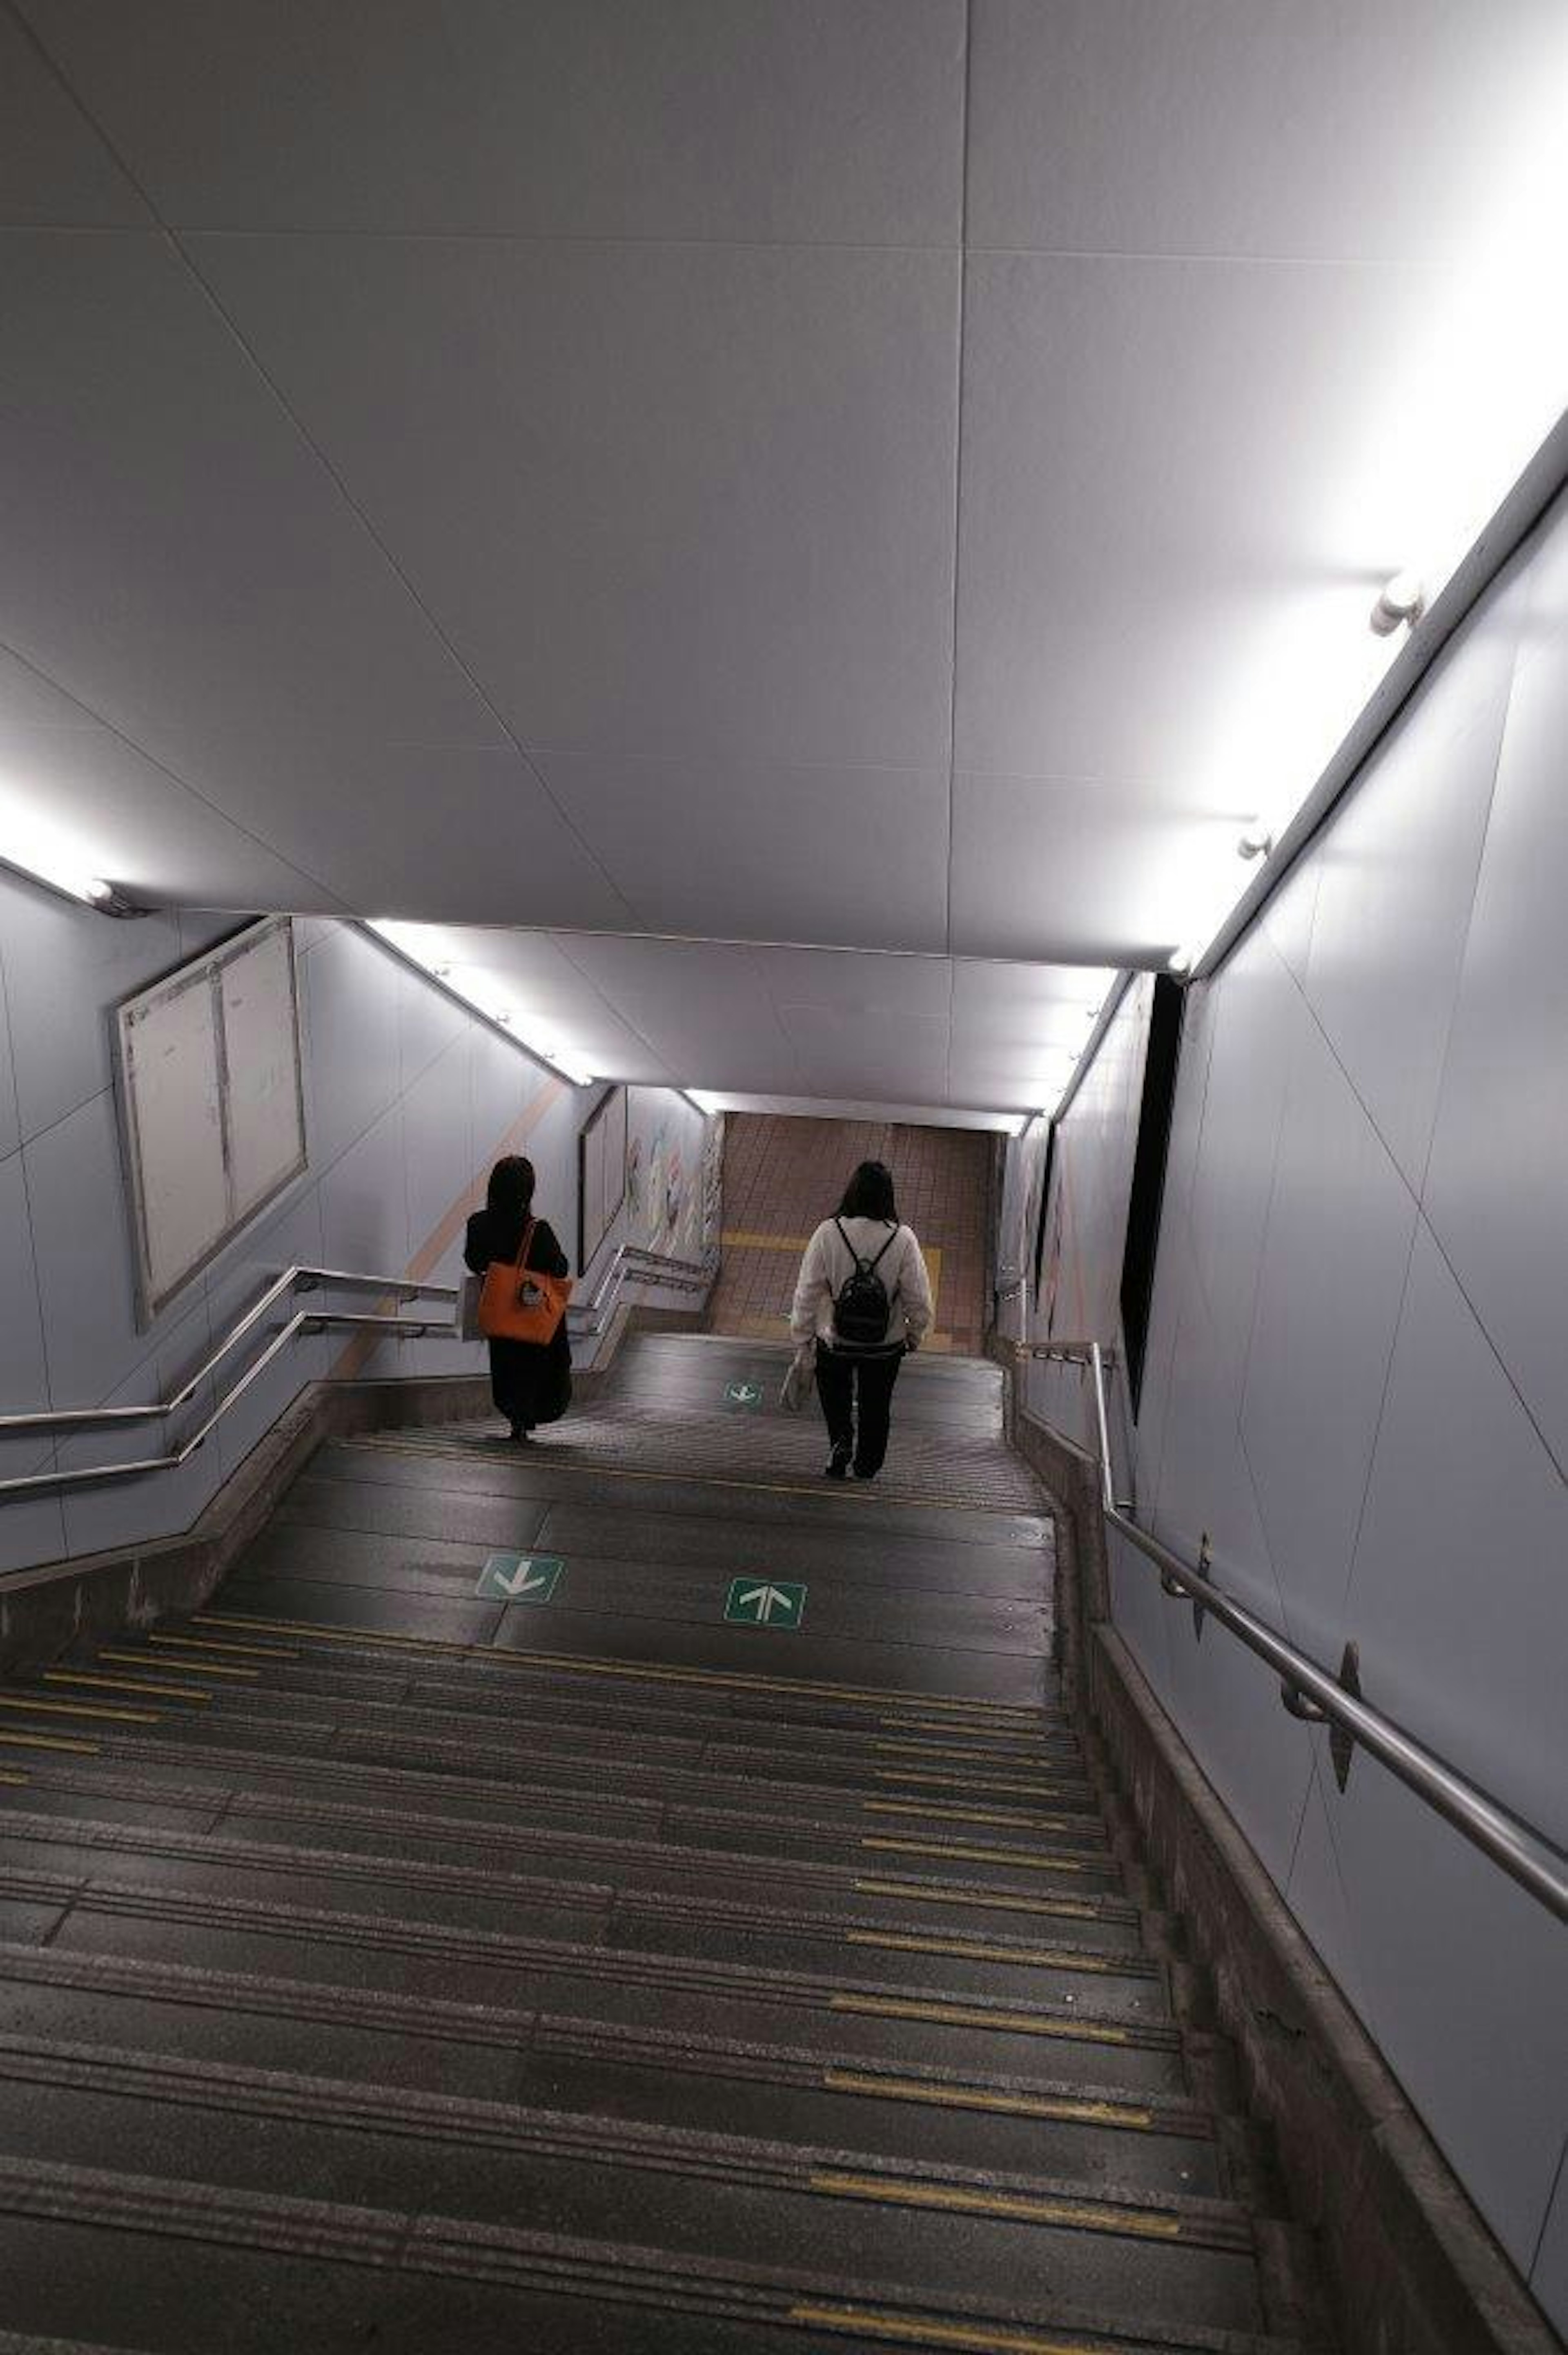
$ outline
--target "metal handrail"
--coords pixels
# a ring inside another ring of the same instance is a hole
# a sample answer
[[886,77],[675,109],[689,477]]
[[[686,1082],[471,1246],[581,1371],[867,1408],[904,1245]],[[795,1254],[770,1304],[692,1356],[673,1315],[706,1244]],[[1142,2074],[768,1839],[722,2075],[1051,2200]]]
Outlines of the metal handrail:
[[667,1258],[639,1246],[620,1244],[597,1281],[593,1292],[585,1302],[574,1302],[567,1312],[571,1330],[590,1337],[602,1331],[617,1310],[620,1294],[630,1283],[647,1283],[680,1292],[706,1292],[716,1277],[720,1260],[716,1250],[701,1262]]
[[205,1362],[168,1400],[116,1407],[68,1408],[0,1416],[0,1437],[57,1430],[107,1427],[165,1419],[190,1403],[208,1379],[280,1299],[299,1291],[326,1287],[364,1291],[408,1299],[425,1297],[456,1298],[456,1287],[296,1264],[282,1273],[233,1326]]
[[1111,1354],[1095,1341],[1017,1346],[1017,1356],[1085,1363],[1091,1369],[1095,1400],[1100,1497],[1106,1522],[1157,1567],[1166,1593],[1186,1595],[1280,1676],[1280,1700],[1290,1713],[1309,1722],[1328,1722],[1347,1744],[1365,1749],[1442,1817],[1561,1920],[1568,1921],[1568,1855],[1311,1658],[1285,1640],[1203,1575],[1140,1528],[1116,1499],[1109,1442],[1105,1375]]
[[[133,1406],[58,1409],[0,1417],[0,1437],[130,1425],[165,1421],[191,1403],[205,1383],[282,1298],[323,1288],[355,1290],[403,1301],[428,1299],[455,1305],[460,1295],[455,1284],[296,1265],[281,1273],[232,1327],[200,1367],[169,1398]],[[177,1448],[164,1454],[69,1469],[54,1468],[0,1481],[0,1503],[20,1496],[79,1487],[182,1468],[272,1363],[299,1335],[337,1331],[401,1339],[452,1337],[451,1318],[434,1320],[376,1313],[302,1309],[295,1312],[219,1400],[205,1422]],[[705,1263],[663,1259],[643,1248],[619,1246],[583,1307],[577,1329],[591,1335],[601,1329],[628,1282],[660,1284],[680,1291],[706,1290],[717,1272],[717,1253]]]
[[[192,1457],[283,1349],[302,1332],[375,1329],[384,1337],[410,1338],[450,1336],[448,1319],[432,1323],[384,1316],[302,1311],[295,1314],[218,1401],[207,1420],[179,1448],[164,1455],[66,1470],[57,1468],[0,1482],[0,1499],[47,1490],[56,1491],[179,1469]],[[160,1408],[143,1411],[155,1413],[167,1411]]]

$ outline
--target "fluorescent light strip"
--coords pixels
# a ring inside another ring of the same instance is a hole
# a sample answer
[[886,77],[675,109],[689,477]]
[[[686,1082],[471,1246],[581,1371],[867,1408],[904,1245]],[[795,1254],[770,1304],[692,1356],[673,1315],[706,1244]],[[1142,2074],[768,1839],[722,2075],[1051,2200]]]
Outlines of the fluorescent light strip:
[[595,1076],[553,1042],[548,1046],[519,1030],[508,1007],[489,1003],[463,985],[457,967],[449,963],[444,953],[431,955],[413,943],[423,928],[399,921],[366,919],[364,926],[437,987],[456,999],[519,1050],[573,1085],[582,1087],[593,1084]]
[[26,850],[19,850],[9,837],[0,854],[0,862],[29,881],[42,885],[58,894],[88,907],[101,910],[117,896],[111,883],[86,871],[79,864],[45,846],[29,844]]

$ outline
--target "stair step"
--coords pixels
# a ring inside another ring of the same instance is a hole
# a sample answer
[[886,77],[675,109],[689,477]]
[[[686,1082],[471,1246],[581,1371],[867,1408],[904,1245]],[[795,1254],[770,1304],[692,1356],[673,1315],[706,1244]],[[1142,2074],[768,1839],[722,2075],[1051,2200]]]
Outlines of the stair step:
[[1224,2190],[1222,2157],[1208,2116],[1181,2101],[1053,2075],[976,2076],[915,2063],[888,2069],[820,2043],[745,2041],[662,2029],[623,2028],[572,2015],[427,2006],[407,1998],[113,1955],[0,1947],[0,1979],[11,2033],[125,2053],[166,2053],[455,2095],[527,2102],[546,2108],[817,2144],[874,2155],[1069,2175],[1081,2182],[1213,2195]]
[[[1001,2097],[1087,2108],[1077,2123],[1113,2136],[1205,2137],[1212,2128],[1179,2093],[1150,2084],[1131,2092],[1114,2081],[1118,2050],[1049,2041],[1030,2043],[1023,2066],[993,2064],[980,2042],[965,2065],[951,2066],[914,2048],[881,2058],[863,2048],[876,2041],[877,2015],[816,2008],[791,2022],[758,2006],[760,2031],[736,2039],[704,2022],[618,2021],[594,2014],[583,1987],[553,2009],[425,1998],[369,1987],[62,1944],[47,1946],[0,1944],[0,1983],[6,1987],[6,2019],[15,2031],[101,2041],[114,2049],[168,2049],[321,2073],[323,2060],[334,2073],[485,2098],[513,2095],[542,2071],[569,2061],[600,2072],[592,2108],[616,2107],[614,2065],[642,2072],[640,2097],[680,2109],[679,2081],[821,2090],[829,2073],[886,2074],[907,2089],[898,2097],[922,2127],[965,2108],[1003,2118]],[[918,2086],[935,2084],[943,2099],[918,2100]]]
[[143,1880],[175,1879],[185,1893],[244,1894],[266,1876],[280,1896],[315,1901],[350,1891],[355,1907],[379,1920],[439,1923],[484,1932],[505,1932],[521,1916],[544,1934],[648,1953],[747,1961],[760,1953],[779,1955],[795,1969],[835,1977],[858,1957],[891,1977],[961,1990],[1044,1993],[1076,2001],[1087,1991],[1097,2009],[1141,2018],[1167,2015],[1164,1969],[1130,1945],[1089,1947],[1050,1934],[1035,1922],[941,1919],[876,1891],[839,1905],[758,1904],[746,1873],[729,1875],[728,1886],[702,1875],[694,1891],[612,1886],[603,1881],[543,1879],[406,1855],[407,1832],[374,1816],[365,1844],[324,1849],[228,1837],[137,1820],[130,1824],[0,1808],[0,1887],[28,1884],[43,1874],[92,1873],[91,1889],[129,1858]]
[[[761,1756],[748,1752],[736,1757],[653,1758],[640,1744],[634,1756],[607,1734],[597,1743],[539,1744],[487,1722],[469,1732],[450,1732],[443,1716],[433,1730],[418,1712],[392,1709],[368,1715],[360,1709],[306,1718],[260,1711],[246,1702],[191,1711],[178,1709],[107,1711],[101,1702],[46,1702],[48,1729],[79,1732],[127,1754],[128,1741],[143,1729],[162,1743],[182,1742],[195,1753],[224,1751],[239,1739],[282,1753],[330,1747],[333,1757],[497,1781],[511,1778],[535,1795],[549,1790],[577,1792],[588,1786],[599,1798],[701,1801],[742,1787],[755,1790],[764,1780]],[[1103,1845],[1104,1826],[1089,1784],[1043,1788],[1012,1781],[1001,1788],[907,1780],[902,1767],[823,1779],[775,1765],[764,1786],[789,1795],[793,1813],[819,1822],[860,1815],[1042,1831],[1076,1846]]]
[[559,1652],[531,1646],[497,1646],[345,1623],[229,1611],[193,1614],[191,1630],[208,1631],[227,1644],[278,1644],[295,1649],[342,1643],[353,1648],[388,1650],[449,1658],[508,1659],[526,1672],[714,1692],[807,1706],[824,1703],[843,1713],[876,1713],[993,1734],[1033,1732],[1043,1714],[1039,1704],[954,1693],[938,1695],[895,1687],[716,1667]]
[[407,1692],[405,1679],[387,1696],[334,1692],[327,1684],[309,1692],[252,1685],[238,1689],[178,1682],[153,1658],[139,1675],[105,1667],[47,1671],[35,1715],[64,1721],[78,1707],[128,1706],[149,1713],[172,1732],[186,1724],[199,1740],[209,1724],[256,1729],[331,1726],[343,1732],[405,1732],[410,1741],[483,1742],[495,1750],[510,1749],[542,1765],[574,1760],[623,1762],[634,1731],[639,1765],[728,1775],[763,1774],[795,1784],[906,1797],[927,1793],[934,1802],[1091,1811],[1097,1806],[1094,1788],[1076,1755],[988,1754],[965,1747],[872,1736],[854,1745],[746,1740],[726,1721],[694,1727],[689,1712],[651,1724],[633,1711],[606,1712],[590,1724],[519,1708],[515,1692],[436,1701]]
[[1089,2053],[1101,2082],[1177,2090],[1182,2083],[1182,2032],[1166,2018],[1099,2007],[1093,1984],[1080,1981],[1055,1998],[1029,1972],[989,1973],[984,1989],[945,1986],[934,1963],[902,1981],[874,1957],[844,1948],[844,1968],[813,1971],[603,1945],[570,1936],[571,1917],[535,1904],[527,1918],[562,1922],[561,1934],[535,1936],[301,1903],[286,1887],[261,1899],[217,1894],[150,1880],[83,1881],[64,1871],[6,1875],[12,1896],[57,1910],[50,1947],[170,1958],[198,1956],[206,1966],[375,1987],[397,1995],[451,1997],[469,2002],[590,2011],[596,2018],[779,2040],[787,2019],[807,2019],[842,2049],[952,2061],[957,2067],[1035,2068],[1046,2046]]
[[[621,1913],[686,1914],[705,1897],[718,1925],[744,1908],[792,1916],[815,1934],[830,1908],[781,1887],[769,1858],[720,1849],[694,1851],[652,1838],[477,1828],[449,1818],[397,1818],[397,1812],[237,1796],[228,1811],[241,1831],[193,1828],[187,1813],[164,1804],[177,1823],[147,1824],[140,1803],[126,1797],[132,1821],[74,1813],[71,1792],[37,1793],[69,1802],[64,1809],[26,1807],[33,1791],[0,1794],[0,1864],[15,1872],[107,1872],[130,1857],[142,1870],[192,1884],[250,1886],[259,1873],[275,1884],[349,1886],[384,1913],[450,1919],[462,1913],[477,1926],[505,1926],[522,1911],[540,1905],[596,1919]],[[832,1867],[834,1879],[819,1886],[848,1926],[925,1934],[938,1940],[1075,1950],[1065,1966],[1100,1975],[1108,1966],[1150,1979],[1159,1975],[1125,1933],[1118,1943],[1074,1942],[1079,1905],[1095,1905],[1095,1893],[1069,1896],[1057,1914],[988,1903],[1012,1891],[969,1881],[958,1903],[951,1884],[913,1896],[898,1874]],[[461,1846],[481,1848],[482,1864],[453,1859]],[[333,1832],[332,1848],[305,1841],[310,1830]]]
[[[157,2105],[101,2091],[109,2071],[92,2067],[74,2100],[57,2082],[48,2105],[16,2102],[10,2127],[24,2149],[0,2157],[0,2243],[25,2239],[9,2295],[26,2317],[44,2262],[59,2263],[58,2226],[89,2224],[121,2240],[113,2257],[132,2264],[136,2240],[177,2244],[181,2305],[203,2278],[199,2251],[247,2249],[361,2270],[369,2313],[379,2306],[377,2276],[432,2271],[461,2296],[482,2286],[512,2296],[548,2284],[612,2307],[656,2283],[671,2313],[801,2324],[801,2306],[979,2317],[1000,2296],[1035,2318],[1065,2309],[1126,2328],[1154,2305],[1165,2346],[1192,2344],[1192,2329],[1255,2330],[1259,2318],[1250,2235],[1219,2203],[1106,2201],[1033,2180],[946,2179],[863,2163],[848,2169],[795,2150],[637,2129],[575,2140],[525,2117],[481,2131],[475,2105],[455,2105],[446,2121],[376,2123],[375,2096],[355,2105],[300,2079],[238,2084],[236,2073],[175,2094],[168,2072],[127,2065],[126,2084],[159,2083]],[[91,2155],[118,2147],[127,2163],[111,2171],[48,2151],[73,2145]],[[271,2189],[270,2178],[323,2184],[327,2195],[304,2201]],[[658,2253],[627,2242],[655,2215]],[[474,2344],[444,2329],[428,2343]]]
[[[304,1715],[360,1701],[446,1712],[456,1721],[499,1718],[518,1727],[608,1732],[634,1729],[651,1741],[698,1745],[712,1742],[769,1757],[779,1753],[821,1764],[894,1757],[966,1772],[1053,1775],[1082,1773],[1081,1752],[1075,1730],[1045,1708],[1033,1731],[991,1731],[895,1713],[885,1719],[815,1703],[796,1718],[772,1697],[649,1688],[633,1696],[616,1684],[600,1695],[582,1671],[561,1679],[533,1672],[518,1655],[483,1650],[449,1663],[339,1647],[282,1658],[250,1658],[208,1650],[202,1638],[156,1631],[136,1646],[124,1640],[100,1647],[79,1668],[160,1680],[165,1698],[246,1696],[251,1707]],[[47,1679],[74,1676],[79,1668],[61,1668]]]

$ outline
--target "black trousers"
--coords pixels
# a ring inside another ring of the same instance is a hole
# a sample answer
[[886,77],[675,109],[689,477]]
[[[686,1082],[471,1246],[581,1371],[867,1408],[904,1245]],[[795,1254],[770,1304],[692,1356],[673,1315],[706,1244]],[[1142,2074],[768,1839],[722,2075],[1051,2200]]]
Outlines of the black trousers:
[[872,1477],[882,1467],[888,1444],[892,1394],[903,1359],[903,1351],[864,1356],[832,1351],[825,1343],[818,1345],[815,1378],[832,1446],[853,1449],[853,1468],[858,1477]]

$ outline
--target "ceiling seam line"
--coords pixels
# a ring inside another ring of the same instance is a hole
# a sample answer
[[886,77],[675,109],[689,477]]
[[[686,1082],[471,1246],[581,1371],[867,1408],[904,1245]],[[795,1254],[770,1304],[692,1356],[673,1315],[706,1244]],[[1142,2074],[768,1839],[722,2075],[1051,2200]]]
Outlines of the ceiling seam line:
[[[16,0],[0,0],[44,70],[100,143],[114,166],[149,215],[149,226],[122,233],[161,238],[178,254],[177,243],[149,193],[101,123],[82,100]],[[146,751],[113,723],[99,715],[101,725],[203,807],[328,898],[344,915],[354,913],[348,903],[322,879],[287,857],[207,797],[167,764]],[[7,645],[6,651],[85,710],[90,708],[26,657]]]
[[[949,958],[953,952],[953,874],[956,826],[957,714],[963,454],[963,399],[965,367],[968,206],[972,75],[973,0],[965,0],[959,167],[959,206],[957,307],[955,343],[955,414],[951,625],[949,687],[949,740],[948,771],[948,836],[945,885],[945,943]],[[950,1095],[950,1031],[949,1028],[948,1091]]]
[[[119,727],[117,723],[90,706],[10,642],[0,640],[0,651],[58,693],[73,702],[87,716],[80,727],[69,722],[48,732],[79,735],[97,730],[105,733],[224,825],[332,901],[334,914],[352,915],[355,911],[328,883],[262,837]],[[216,909],[215,913],[248,913],[249,908]],[[196,907],[197,901],[170,903]]]
[[642,919],[552,791],[547,781],[443,625],[440,622],[333,461],[309,431],[281,386],[174,232],[170,232],[170,243],[191,279],[305,448],[316,462],[430,631],[504,737],[567,834],[635,924]]
[[34,51],[147,209],[175,258],[335,490],[494,722],[503,732],[572,840],[636,924],[641,917],[555,795],[544,775],[444,628],[436,618],[339,472],[312,435],[286,395],[183,244],[179,231],[167,221],[107,130],[78,92],[16,0],[3,1]]
[[[669,1071],[668,1059],[655,1042],[613,1002],[600,986],[596,977],[573,956],[556,932],[548,931],[544,934],[577,975],[585,981],[612,1018],[636,1038],[665,1071]],[[586,937],[621,939],[627,935],[613,933],[582,935]],[[680,1082],[672,1078],[665,1082],[651,1083],[679,1086]],[[619,1084],[645,1084],[620,1081]],[[523,932],[533,928],[514,928]]]

